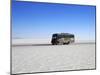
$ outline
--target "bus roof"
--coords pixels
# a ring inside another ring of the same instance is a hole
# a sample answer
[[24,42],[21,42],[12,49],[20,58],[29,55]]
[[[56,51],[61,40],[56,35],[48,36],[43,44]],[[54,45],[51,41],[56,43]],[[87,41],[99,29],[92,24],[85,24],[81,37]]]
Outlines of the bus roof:
[[73,35],[75,34],[65,33],[56,33],[54,34],[52,35]]

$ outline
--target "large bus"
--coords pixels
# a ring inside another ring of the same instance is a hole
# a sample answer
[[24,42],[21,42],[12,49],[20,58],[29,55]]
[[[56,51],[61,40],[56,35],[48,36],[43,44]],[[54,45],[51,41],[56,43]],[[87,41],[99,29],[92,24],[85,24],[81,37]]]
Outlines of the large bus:
[[56,33],[52,35],[52,40],[51,41],[52,45],[56,45],[63,44],[64,45],[65,44],[69,44],[75,42],[75,39],[74,34],[66,33]]

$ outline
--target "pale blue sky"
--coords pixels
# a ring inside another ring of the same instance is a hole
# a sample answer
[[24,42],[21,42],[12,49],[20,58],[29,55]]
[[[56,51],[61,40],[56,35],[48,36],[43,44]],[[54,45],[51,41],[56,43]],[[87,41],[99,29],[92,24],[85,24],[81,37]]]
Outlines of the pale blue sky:
[[96,7],[94,6],[79,5],[65,4],[46,3],[30,2],[19,2],[13,1],[12,4],[12,35],[15,39],[16,37],[23,38],[50,38],[54,32],[55,33],[60,32],[71,33],[75,34],[76,38],[80,40],[94,40],[95,38],[95,13]]

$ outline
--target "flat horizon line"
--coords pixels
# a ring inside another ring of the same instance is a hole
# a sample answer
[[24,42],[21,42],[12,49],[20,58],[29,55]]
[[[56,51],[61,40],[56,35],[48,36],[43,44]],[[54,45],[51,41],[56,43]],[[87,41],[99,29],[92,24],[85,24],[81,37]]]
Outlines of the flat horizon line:
[[[10,45],[13,47],[20,46],[55,46],[50,43],[46,43],[38,44],[34,44],[28,43],[30,44],[14,44]],[[97,42],[74,42],[76,43],[67,44],[69,45],[73,45],[84,44],[95,44]],[[58,45],[57,44],[57,46],[58,46]]]

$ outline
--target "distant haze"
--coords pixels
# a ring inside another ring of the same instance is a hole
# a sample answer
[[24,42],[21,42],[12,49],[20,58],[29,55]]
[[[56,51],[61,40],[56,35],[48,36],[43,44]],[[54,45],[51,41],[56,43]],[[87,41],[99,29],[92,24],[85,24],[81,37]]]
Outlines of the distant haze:
[[35,39],[40,39],[51,38],[53,33],[71,33],[75,35],[76,40],[95,40],[95,17],[96,11],[95,13],[96,7],[94,6],[89,6],[66,4],[45,3],[31,2],[20,2],[15,0],[13,1],[12,2],[12,38],[17,39],[23,39],[21,38],[28,39],[32,38]]

